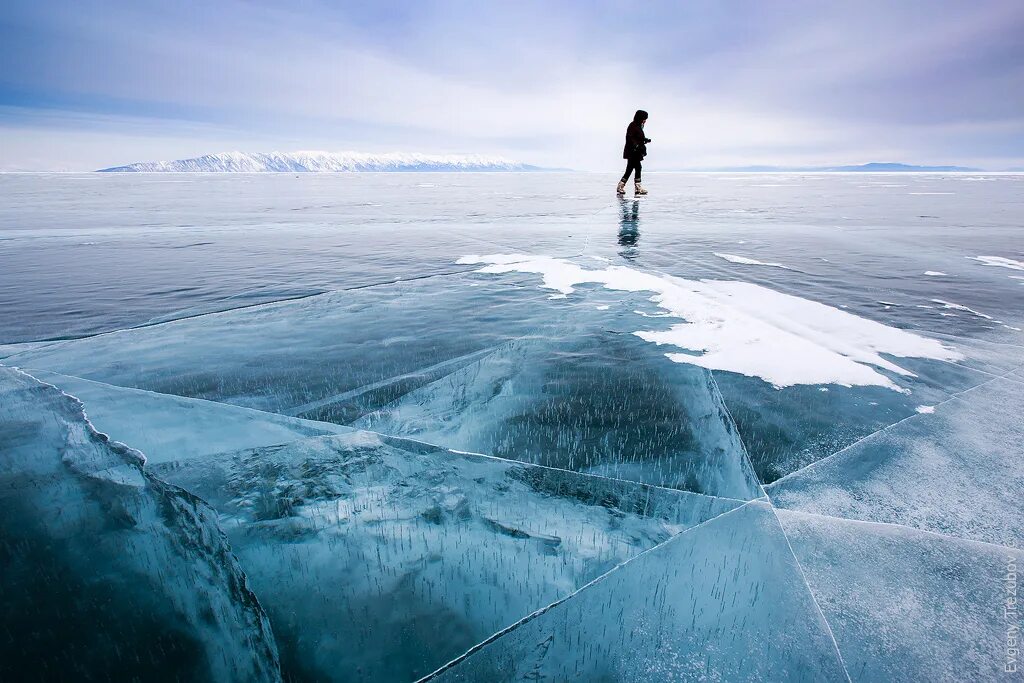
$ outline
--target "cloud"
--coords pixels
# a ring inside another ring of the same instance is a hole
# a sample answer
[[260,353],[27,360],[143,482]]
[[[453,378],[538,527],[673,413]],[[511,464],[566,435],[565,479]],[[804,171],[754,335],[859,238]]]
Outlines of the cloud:
[[[117,133],[118,117],[157,120],[177,139],[215,142],[188,129],[213,124],[230,149],[249,144],[343,149],[495,152],[542,164],[600,169],[616,168],[622,128],[637,106],[651,111],[652,162],[665,167],[751,163],[824,163],[871,160],[879,155],[916,161],[967,161],[980,157],[1024,158],[1019,112],[1024,110],[1024,49],[1015,37],[1024,32],[1024,6],[1017,2],[864,4],[831,6],[808,2],[646,3],[626,10],[614,3],[501,4],[467,2],[259,5],[229,1],[199,5],[86,2],[71,5],[16,1],[0,26],[0,103],[66,111],[67,134],[99,135],[95,127],[76,126],[71,112],[85,110],[110,119],[102,140],[119,146],[92,166],[145,157],[137,135]],[[0,110],[0,142],[46,126],[12,120]],[[0,164],[10,166],[17,156],[5,148]]]

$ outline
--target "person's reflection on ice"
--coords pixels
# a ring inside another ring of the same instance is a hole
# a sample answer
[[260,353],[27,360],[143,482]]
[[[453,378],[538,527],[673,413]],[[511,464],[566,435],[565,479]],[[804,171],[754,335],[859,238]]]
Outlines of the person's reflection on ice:
[[638,253],[637,247],[640,235],[639,228],[639,209],[640,201],[620,199],[620,209],[618,243],[622,248],[619,253],[623,258],[633,259]]

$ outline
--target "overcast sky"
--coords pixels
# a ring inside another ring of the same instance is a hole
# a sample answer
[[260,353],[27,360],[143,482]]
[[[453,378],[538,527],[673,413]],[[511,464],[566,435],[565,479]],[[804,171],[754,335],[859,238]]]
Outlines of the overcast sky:
[[649,110],[650,170],[757,164],[809,165],[893,161],[974,165],[993,169],[1024,166],[1024,0],[753,1],[483,2],[292,1],[279,3],[226,0],[195,2],[6,0],[0,19],[0,170],[85,170],[143,160],[168,160],[221,151],[343,150],[493,153],[540,165],[619,171],[623,130],[636,108]]

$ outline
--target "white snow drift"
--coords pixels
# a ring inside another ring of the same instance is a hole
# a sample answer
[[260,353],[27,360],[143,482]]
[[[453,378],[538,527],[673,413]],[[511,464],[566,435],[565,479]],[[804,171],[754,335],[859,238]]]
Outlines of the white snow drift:
[[872,385],[901,390],[881,369],[903,377],[914,375],[880,355],[953,360],[963,358],[961,354],[937,341],[853,315],[833,307],[744,282],[712,280],[690,280],[616,265],[591,271],[564,259],[523,254],[468,255],[458,260],[459,264],[486,264],[478,273],[533,273],[543,276],[543,287],[569,295],[577,284],[596,283],[613,290],[653,293],[651,300],[681,322],[663,330],[639,330],[634,333],[646,341],[674,346],[686,351],[665,354],[674,361],[758,377],[777,387],[815,384]]

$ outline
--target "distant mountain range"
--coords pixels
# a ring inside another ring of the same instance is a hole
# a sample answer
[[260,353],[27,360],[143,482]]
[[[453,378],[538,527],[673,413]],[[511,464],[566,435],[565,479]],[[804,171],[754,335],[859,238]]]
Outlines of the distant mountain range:
[[763,166],[734,167],[711,169],[716,171],[739,172],[979,172],[984,169],[958,166],[927,166],[888,162],[872,162],[860,165],[838,166],[803,167]]
[[[139,162],[121,166],[99,169],[100,172],[296,173],[379,172],[484,172],[565,171],[570,169],[551,169],[526,164],[500,157],[471,154],[432,155],[415,153],[380,153],[301,151],[261,153],[228,152],[172,161]],[[760,165],[695,169],[684,169],[694,171],[741,172],[981,172],[985,169],[952,165],[930,166],[888,162],[873,162],[857,165],[800,167]],[[1006,171],[1020,171],[1024,169],[1014,168]]]
[[497,172],[502,171],[542,171],[546,169],[517,162],[500,157],[477,155],[432,155],[413,153],[394,153],[376,154],[353,152],[336,153],[316,151],[297,152],[248,153],[236,152],[222,153],[175,161],[143,162],[101,169],[100,172],[231,172],[254,173],[353,172],[420,172],[443,171]]

